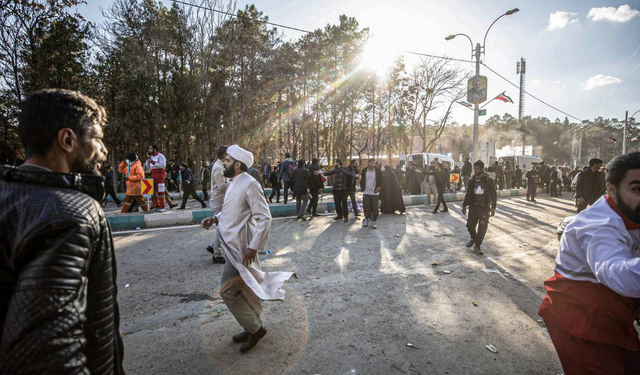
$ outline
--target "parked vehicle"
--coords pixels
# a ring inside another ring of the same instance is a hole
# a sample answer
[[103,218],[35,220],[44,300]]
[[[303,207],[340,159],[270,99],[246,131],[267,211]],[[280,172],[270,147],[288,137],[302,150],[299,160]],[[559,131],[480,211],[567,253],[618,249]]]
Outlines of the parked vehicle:
[[506,160],[515,168],[516,165],[519,165],[523,172],[522,179],[522,185],[525,186],[526,184],[526,172],[530,170],[531,165],[537,165],[543,161],[540,157],[536,156],[524,155],[519,155],[515,156],[507,156],[501,157],[497,159],[499,165],[504,167]]
[[417,153],[408,155],[408,163],[415,162],[418,169],[429,165],[437,159],[438,159],[438,162],[442,163],[444,167],[449,168],[451,171],[455,166],[455,162],[451,156],[446,155],[438,153]]

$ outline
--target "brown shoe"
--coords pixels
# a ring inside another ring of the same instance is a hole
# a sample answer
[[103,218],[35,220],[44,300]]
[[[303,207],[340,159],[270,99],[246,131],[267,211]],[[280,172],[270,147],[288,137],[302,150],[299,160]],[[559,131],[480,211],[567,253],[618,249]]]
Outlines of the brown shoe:
[[240,349],[240,352],[244,353],[250,350],[257,345],[258,342],[265,336],[267,332],[265,328],[260,328],[259,331],[254,334],[248,333],[247,332],[247,336],[246,340],[242,345]]

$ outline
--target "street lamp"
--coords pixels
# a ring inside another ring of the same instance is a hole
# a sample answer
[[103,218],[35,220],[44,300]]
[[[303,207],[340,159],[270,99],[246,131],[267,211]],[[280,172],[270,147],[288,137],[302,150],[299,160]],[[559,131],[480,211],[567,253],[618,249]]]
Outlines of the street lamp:
[[[457,36],[464,36],[468,38],[471,43],[472,49],[472,58],[475,57],[476,61],[476,70],[475,74],[477,77],[480,73],[480,57],[481,53],[485,53],[485,49],[486,39],[489,31],[496,22],[502,17],[511,15],[519,11],[518,7],[508,11],[500,16],[495,20],[491,24],[485,33],[482,47],[479,43],[475,45],[475,52],[474,50],[473,43],[470,37],[465,34],[453,34],[444,38],[448,41],[453,39]],[[473,141],[472,160],[477,160],[478,132],[479,104],[474,104],[474,130]]]

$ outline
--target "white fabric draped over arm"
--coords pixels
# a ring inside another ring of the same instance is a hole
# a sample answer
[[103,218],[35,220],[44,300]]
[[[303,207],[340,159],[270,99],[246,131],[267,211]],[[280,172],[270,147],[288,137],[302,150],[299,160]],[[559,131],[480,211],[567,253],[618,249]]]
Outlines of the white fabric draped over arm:
[[272,219],[269,207],[267,203],[261,188],[256,180],[248,185],[246,192],[246,198],[251,212],[251,216],[255,222],[255,228],[252,234],[253,236],[249,245],[249,248],[257,251],[261,251],[265,249],[269,235],[271,220]]

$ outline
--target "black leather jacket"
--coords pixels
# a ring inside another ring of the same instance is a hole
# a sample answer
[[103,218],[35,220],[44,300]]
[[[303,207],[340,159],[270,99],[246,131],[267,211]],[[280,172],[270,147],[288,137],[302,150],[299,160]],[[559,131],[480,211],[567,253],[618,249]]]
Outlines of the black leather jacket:
[[110,229],[100,204],[104,194],[104,181],[102,177],[47,172],[36,167],[0,167],[0,374],[122,374],[123,345],[119,333],[119,314],[116,298],[116,265]]

